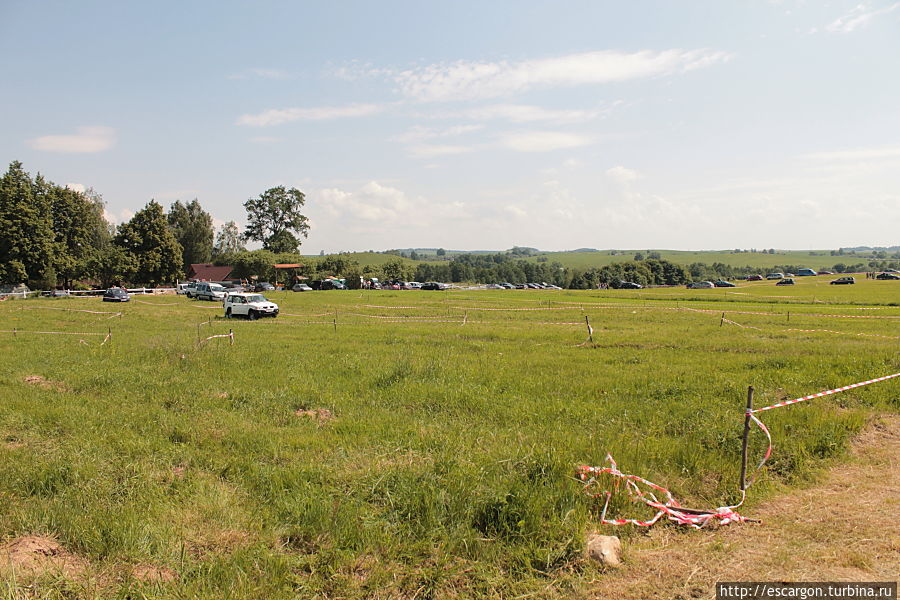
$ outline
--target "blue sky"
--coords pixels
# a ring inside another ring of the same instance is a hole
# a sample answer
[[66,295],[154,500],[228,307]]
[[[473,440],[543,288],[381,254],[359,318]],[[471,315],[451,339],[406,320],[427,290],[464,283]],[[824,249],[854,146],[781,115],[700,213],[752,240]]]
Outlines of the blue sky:
[[0,53],[4,75],[0,95],[0,160],[19,160],[56,182],[93,188],[104,196],[110,219],[121,222],[154,198],[164,205],[197,198],[218,223],[245,220],[243,201],[277,184],[304,190],[312,226],[302,252],[425,247],[504,249],[518,244],[556,251],[581,247],[703,249],[769,247],[798,249],[900,244],[900,2],[885,1],[511,2],[25,2],[0,2]]

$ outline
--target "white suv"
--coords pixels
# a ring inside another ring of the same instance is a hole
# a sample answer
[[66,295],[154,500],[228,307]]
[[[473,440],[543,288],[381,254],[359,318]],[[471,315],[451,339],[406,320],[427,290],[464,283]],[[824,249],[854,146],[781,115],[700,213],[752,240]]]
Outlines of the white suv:
[[226,296],[226,289],[221,285],[216,283],[198,282],[194,288],[190,288],[186,289],[188,297],[213,301],[224,301]]
[[279,309],[278,305],[267,300],[263,295],[256,293],[232,293],[227,295],[224,302],[225,314],[226,319],[235,316],[245,316],[250,320],[255,320],[261,317],[275,317],[279,314]]

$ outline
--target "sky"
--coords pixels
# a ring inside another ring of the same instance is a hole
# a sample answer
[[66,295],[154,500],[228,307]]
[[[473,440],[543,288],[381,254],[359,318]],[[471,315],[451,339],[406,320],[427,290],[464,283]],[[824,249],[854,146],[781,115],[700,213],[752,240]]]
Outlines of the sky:
[[153,198],[165,206],[197,198],[217,223],[246,221],[243,202],[278,184],[301,189],[311,226],[302,253],[437,247],[461,250],[502,250],[517,245],[543,249],[717,249],[740,248],[819,249],[900,245],[900,1],[882,1],[516,1],[167,2],[0,0],[0,159],[75,188],[92,188],[104,196],[110,221],[123,223]]

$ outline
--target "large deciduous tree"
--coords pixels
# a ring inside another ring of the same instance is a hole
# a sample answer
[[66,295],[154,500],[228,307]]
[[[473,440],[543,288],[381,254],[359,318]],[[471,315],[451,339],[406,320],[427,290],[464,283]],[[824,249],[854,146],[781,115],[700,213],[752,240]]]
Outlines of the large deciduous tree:
[[211,215],[203,210],[198,200],[194,199],[186,205],[177,200],[171,207],[167,217],[168,223],[175,238],[182,245],[182,269],[187,272],[191,264],[211,262],[213,252],[213,244],[214,232]]
[[[43,191],[48,185],[39,174],[34,183],[22,167],[22,162],[13,161],[0,181],[0,283],[18,284],[27,281],[38,287],[55,284],[55,275],[53,264],[57,249],[54,239],[50,206]],[[42,193],[35,195],[35,188],[39,186]]]
[[134,281],[153,286],[163,282],[174,282],[182,275],[182,249],[169,228],[162,206],[152,199],[143,210],[138,211],[130,221],[120,226],[113,242],[132,256],[135,261]]
[[237,225],[234,221],[229,221],[222,225],[217,235],[215,244],[213,248],[213,256],[218,257],[245,251],[241,235],[239,232]]
[[253,198],[244,203],[248,218],[248,223],[244,235],[244,239],[262,242],[264,249],[274,252],[297,252],[300,244],[298,236],[306,237],[309,229],[308,219],[300,212],[305,202],[305,195],[296,188],[287,189],[283,186],[278,186],[269,189],[262,193],[259,198]]

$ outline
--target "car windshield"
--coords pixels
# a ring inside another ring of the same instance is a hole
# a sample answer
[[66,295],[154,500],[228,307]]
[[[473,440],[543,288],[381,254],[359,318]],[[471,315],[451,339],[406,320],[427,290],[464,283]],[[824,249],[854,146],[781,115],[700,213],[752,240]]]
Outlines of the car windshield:
[[251,295],[246,297],[246,301],[249,303],[258,302],[266,302],[267,300],[265,297],[260,294],[254,294],[256,295]]
[[209,287],[211,291],[224,291],[225,289],[222,285],[216,284],[210,284]]

